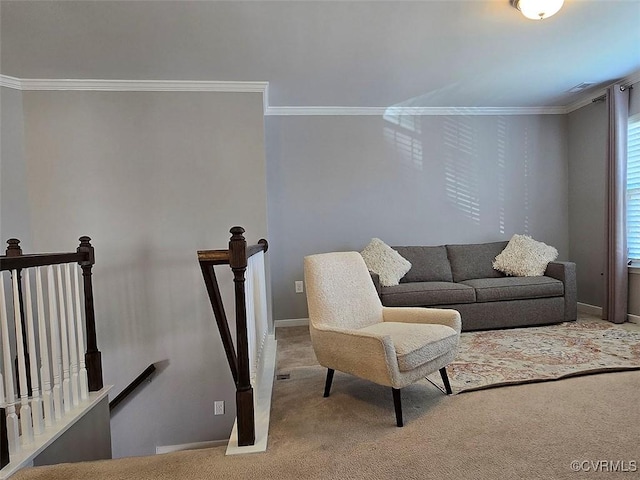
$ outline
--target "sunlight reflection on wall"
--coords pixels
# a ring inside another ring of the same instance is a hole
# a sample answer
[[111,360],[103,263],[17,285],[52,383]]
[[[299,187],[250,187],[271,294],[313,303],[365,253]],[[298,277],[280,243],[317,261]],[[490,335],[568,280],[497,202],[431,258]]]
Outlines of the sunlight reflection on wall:
[[530,175],[531,175],[529,161],[530,154],[529,150],[530,146],[529,135],[528,129],[525,128],[523,142],[523,167],[524,171],[523,173],[524,177],[523,196],[523,233],[529,235],[530,233],[530,195],[529,184],[531,180]]
[[478,180],[480,176],[477,141],[473,127],[469,119],[462,117],[448,117],[443,123],[443,138],[445,149],[445,170],[446,194],[448,199],[464,216],[476,224],[480,225],[480,204]]
[[506,152],[506,144],[507,126],[504,117],[499,117],[497,124],[497,161],[498,171],[497,175],[498,191],[498,229],[500,234],[505,234],[505,184]]
[[386,142],[399,153],[401,163],[406,166],[420,171],[423,170],[423,148],[421,139],[418,137],[422,134],[421,127],[421,116],[401,115],[386,112],[383,118],[394,126],[385,126],[383,135]]

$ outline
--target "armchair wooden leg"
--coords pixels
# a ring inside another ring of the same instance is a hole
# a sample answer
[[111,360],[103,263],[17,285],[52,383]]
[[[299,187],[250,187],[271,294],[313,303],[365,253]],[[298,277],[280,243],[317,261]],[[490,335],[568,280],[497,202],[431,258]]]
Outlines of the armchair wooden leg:
[[325,384],[324,397],[328,397],[329,396],[333,378],[334,373],[334,369],[328,369],[327,374],[326,380]]
[[398,428],[403,426],[403,418],[401,402],[401,394],[400,389],[392,388],[395,411],[397,424]]
[[448,377],[446,369],[446,367],[444,367],[439,370],[442,380],[446,390],[447,394],[452,394],[452,391]]

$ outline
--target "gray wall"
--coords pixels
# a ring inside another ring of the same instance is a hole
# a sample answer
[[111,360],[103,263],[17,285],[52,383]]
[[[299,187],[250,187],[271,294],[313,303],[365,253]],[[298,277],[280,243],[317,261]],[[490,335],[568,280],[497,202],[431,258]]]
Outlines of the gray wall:
[[[162,371],[113,416],[112,427],[114,456],[153,454],[156,446],[222,439],[229,437],[235,414],[235,390],[199,270],[196,250],[227,247],[231,225],[245,226],[249,242],[267,236],[263,108],[261,94],[210,93],[23,92],[27,175],[34,249],[52,251],[74,249],[79,235],[91,235],[96,251],[94,290],[99,346],[102,352],[105,383],[114,385],[112,398],[152,362],[161,362]],[[232,306],[232,281],[229,269],[222,268],[219,277],[226,306]],[[226,415],[213,416],[213,400],[226,400]]]
[[61,463],[72,463],[99,460],[112,459],[112,454],[110,428],[110,415],[108,398],[105,397],[58,438],[33,459],[33,466],[53,465]]
[[339,250],[361,250],[374,236],[392,245],[433,245],[449,243],[481,242],[508,239],[515,233],[525,233],[558,248],[561,258],[568,258],[567,152],[565,116],[543,115],[537,116],[408,116],[383,118],[371,116],[327,116],[267,117],[267,169],[269,221],[272,243],[271,255],[274,319],[303,318],[307,316],[305,295],[294,293],[294,281],[303,278],[303,257],[308,254]]
[[29,211],[29,202],[26,179],[26,169],[24,155],[24,129],[22,97],[23,92],[5,87],[0,87],[0,240],[1,244],[0,251],[4,252],[6,246],[5,241],[11,237],[19,238],[24,249],[29,250],[31,243],[31,225]]
[[[605,214],[606,190],[607,118],[608,117],[606,102],[596,102],[568,114],[569,214],[569,245],[570,257],[577,265],[578,301],[590,305],[602,307],[604,298]],[[640,282],[636,279],[637,275],[630,274],[629,295],[629,312],[640,316]],[[630,102],[629,115],[640,114],[640,85],[636,84],[634,89],[630,89]]]
[[604,284],[605,214],[605,192],[607,124],[607,110],[605,101],[588,105],[573,112],[568,115],[569,173],[569,245],[570,257],[577,265],[578,301],[584,303],[597,306],[603,306]]

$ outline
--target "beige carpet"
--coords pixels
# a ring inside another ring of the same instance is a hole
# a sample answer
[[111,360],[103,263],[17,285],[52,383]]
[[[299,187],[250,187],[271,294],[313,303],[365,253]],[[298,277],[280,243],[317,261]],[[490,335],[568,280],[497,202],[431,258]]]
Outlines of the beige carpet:
[[34,479],[63,480],[106,478],[111,479],[318,479],[516,479],[637,478],[637,473],[574,473],[571,461],[639,461],[640,415],[640,370],[572,378],[560,381],[521,385],[446,396],[427,381],[403,389],[405,428],[396,428],[390,389],[336,372],[331,397],[322,398],[325,370],[315,365],[305,327],[279,329],[279,371],[290,375],[289,379],[275,381],[269,443],[267,453],[225,457],[223,448],[174,453],[148,457],[27,469],[15,476],[16,480]]
[[[469,391],[506,385],[559,379],[572,376],[613,371],[640,369],[640,329],[619,326],[605,321],[588,318],[581,318],[577,321],[547,326],[471,332],[462,332],[457,358],[446,368],[454,394]],[[438,372],[427,377],[444,391],[444,386]]]

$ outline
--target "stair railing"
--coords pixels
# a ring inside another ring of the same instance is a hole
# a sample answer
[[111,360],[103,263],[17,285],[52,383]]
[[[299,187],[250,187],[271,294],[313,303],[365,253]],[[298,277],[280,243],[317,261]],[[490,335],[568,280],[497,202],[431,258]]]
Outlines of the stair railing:
[[[263,238],[255,245],[248,246],[243,234],[245,230],[237,225],[230,230],[231,236],[228,250],[206,250],[198,251],[198,257],[205,284],[232,376],[236,386],[236,401],[238,436],[238,446],[254,445],[255,440],[254,396],[252,382],[257,370],[262,346],[266,337],[268,328],[266,297],[266,285],[264,265],[264,254],[268,248],[268,242]],[[214,268],[217,265],[229,265],[233,273],[236,321],[236,339],[235,346],[228,324],[221,295]]]
[[76,252],[24,255],[17,239],[9,239],[6,255],[0,257],[0,363],[0,404],[3,414],[0,431],[3,445],[1,459],[3,468],[12,461],[12,457],[22,458],[28,452],[36,450],[39,439],[52,435],[57,426],[61,426],[89,400],[89,392],[96,392],[103,389],[101,354],[97,347],[92,284],[92,268],[95,262],[94,250],[89,237],[82,236]]

